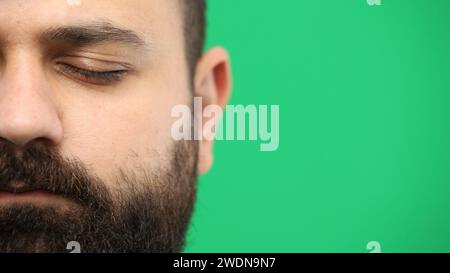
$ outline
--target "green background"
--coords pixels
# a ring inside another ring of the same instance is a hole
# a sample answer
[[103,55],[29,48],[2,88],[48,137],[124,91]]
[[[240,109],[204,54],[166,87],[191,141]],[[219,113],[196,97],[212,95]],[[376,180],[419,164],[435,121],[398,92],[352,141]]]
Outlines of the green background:
[[197,206],[187,238],[186,252],[368,252],[365,247],[369,241],[379,241],[383,252],[450,252],[450,246],[450,16],[450,0],[382,0],[382,6],[370,6],[363,0],[209,0],[209,36],[207,46],[222,45],[229,49],[232,57],[234,80],[234,92],[230,104],[280,104],[280,146],[277,152],[260,152],[258,141],[220,141],[215,146],[215,164],[211,172],[200,178]]

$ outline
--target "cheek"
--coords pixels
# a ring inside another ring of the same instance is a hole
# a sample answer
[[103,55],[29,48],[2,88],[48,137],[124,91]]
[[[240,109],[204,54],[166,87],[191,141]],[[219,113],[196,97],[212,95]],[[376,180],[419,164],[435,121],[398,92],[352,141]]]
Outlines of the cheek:
[[147,172],[150,165],[151,170],[160,169],[170,162],[170,149],[173,143],[171,135],[172,117],[170,116],[173,105],[180,103],[186,99],[179,95],[184,92],[178,88],[168,88],[164,85],[157,88],[135,88],[133,92],[116,96],[111,95],[94,96],[86,98],[72,98],[71,106],[64,111],[63,122],[65,138],[61,146],[61,153],[68,157],[77,157],[89,167],[91,171],[108,183],[112,183],[113,179],[117,174],[119,168],[126,170],[137,170],[144,167]]

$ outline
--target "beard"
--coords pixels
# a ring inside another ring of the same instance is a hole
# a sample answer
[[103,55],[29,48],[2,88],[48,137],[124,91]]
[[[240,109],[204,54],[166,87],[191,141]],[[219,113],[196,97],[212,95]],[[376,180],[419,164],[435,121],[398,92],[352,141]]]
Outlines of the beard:
[[72,241],[78,242],[82,252],[179,252],[183,250],[185,236],[190,220],[195,200],[197,174],[196,170],[198,151],[198,143],[193,141],[178,142],[173,145],[170,166],[156,170],[149,166],[138,175],[137,171],[119,169],[116,182],[118,190],[113,191],[98,177],[90,172],[80,160],[62,158],[54,148],[42,142],[35,142],[20,149],[11,143],[0,138],[0,191],[12,192],[43,191],[64,199],[64,205],[55,204],[17,203],[0,204],[0,252],[70,252],[65,247]]

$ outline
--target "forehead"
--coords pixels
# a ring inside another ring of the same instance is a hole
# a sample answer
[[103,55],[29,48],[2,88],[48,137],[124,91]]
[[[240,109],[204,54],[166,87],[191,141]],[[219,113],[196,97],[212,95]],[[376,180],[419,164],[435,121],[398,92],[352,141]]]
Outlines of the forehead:
[[34,39],[33,35],[52,27],[76,24],[87,24],[91,22],[105,21],[117,26],[135,31],[145,38],[149,39],[156,36],[162,39],[172,36],[179,36],[183,34],[182,29],[182,12],[178,0],[41,0],[37,1],[23,0],[0,0],[0,36],[4,39],[17,42],[23,42],[27,39]]

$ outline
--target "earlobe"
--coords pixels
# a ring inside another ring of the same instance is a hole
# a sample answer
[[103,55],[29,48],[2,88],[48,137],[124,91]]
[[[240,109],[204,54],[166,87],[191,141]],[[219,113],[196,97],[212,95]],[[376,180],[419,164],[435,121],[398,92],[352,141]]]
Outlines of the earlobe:
[[[205,109],[209,105],[217,105],[223,109],[227,103],[230,97],[232,84],[231,75],[230,62],[228,53],[224,48],[216,47],[211,49],[202,56],[197,64],[194,82],[195,86],[195,96],[202,98],[202,109]],[[206,172],[211,168],[213,160],[213,140],[202,138],[199,149],[198,173],[202,174]],[[207,123],[209,118],[202,117],[202,121],[200,126]]]

